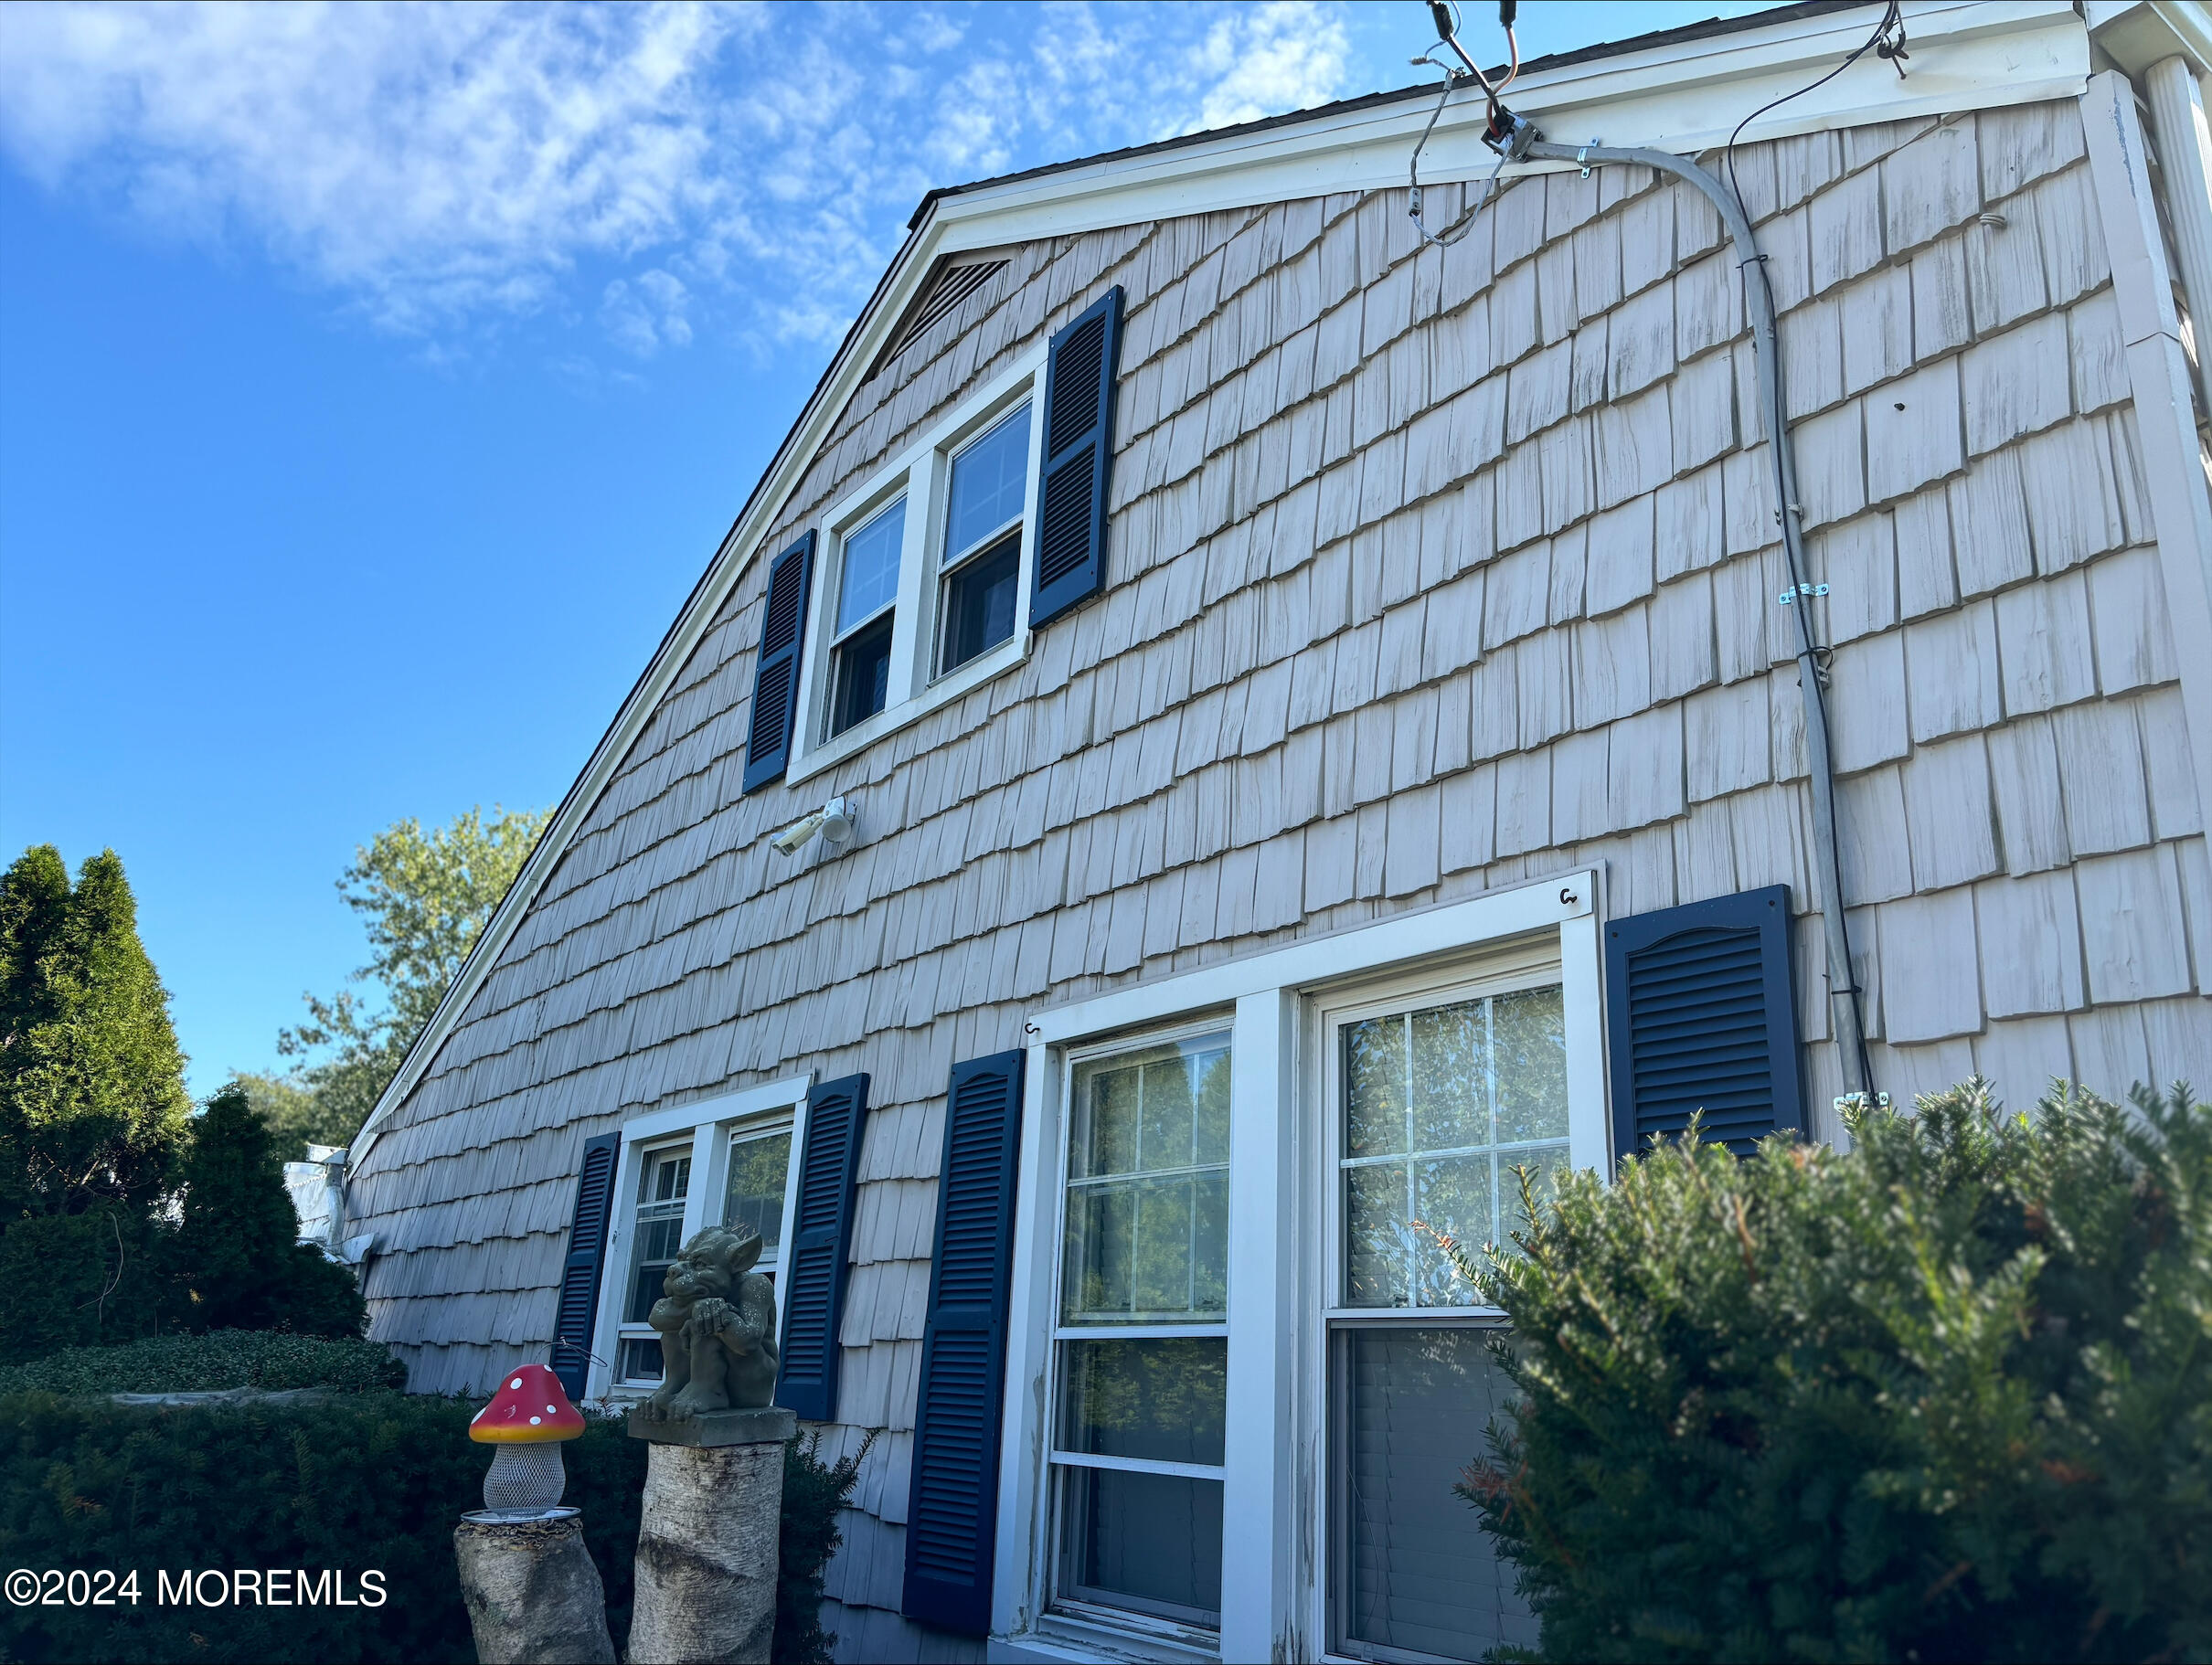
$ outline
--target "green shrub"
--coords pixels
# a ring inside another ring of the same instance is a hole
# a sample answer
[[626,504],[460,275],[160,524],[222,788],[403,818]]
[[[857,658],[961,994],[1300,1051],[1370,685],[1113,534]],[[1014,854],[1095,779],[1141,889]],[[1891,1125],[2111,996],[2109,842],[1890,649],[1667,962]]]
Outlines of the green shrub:
[[[209,1661],[311,1659],[335,1665],[378,1660],[425,1665],[475,1658],[458,1585],[451,1535],[459,1513],[479,1506],[489,1449],[466,1438],[473,1402],[378,1391],[307,1403],[154,1408],[34,1393],[0,1397],[0,1567],[138,1570],[141,1596],[134,1607],[0,1607],[0,1658],[7,1660]],[[590,1419],[584,1435],[563,1447],[569,1502],[583,1508],[586,1540],[603,1582],[615,1647],[625,1644],[647,1447],[613,1421]],[[798,1446],[787,1448],[776,1659],[826,1661],[828,1641],[818,1627],[823,1566],[836,1543],[835,1511],[857,1475],[856,1458],[831,1468]],[[343,1568],[350,1592],[366,1568],[381,1570],[388,1597],[381,1607],[202,1608],[155,1604],[156,1571]]]
[[100,1347],[154,1334],[161,1329],[167,1295],[161,1267],[169,1235],[148,1219],[141,1204],[102,1200],[78,1214],[23,1216],[0,1232],[0,1364],[37,1358],[69,1347]]
[[1715,1144],[1674,1145],[1629,1163],[1610,1189],[1589,1174],[1567,1181],[1522,1236],[1525,1256],[1493,1256],[1480,1280],[1514,1324],[1504,1363],[1526,1396],[1462,1487],[1521,1571],[1547,1658],[1601,1660],[1983,1660],[2206,1658],[2212,1653],[2212,1110],[2140,1091],[2133,1114],[2087,1096],[2047,1098],[2033,1119],[2002,1116],[1977,1081],[1899,1115],[1856,1118],[1851,1153],[1771,1140],[1741,1163]]
[[304,1336],[283,1331],[218,1331],[203,1334],[157,1337],[122,1346],[72,1348],[27,1363],[0,1368],[0,1395],[36,1391],[64,1395],[218,1391],[242,1387],[271,1391],[321,1387],[353,1392],[405,1386],[406,1370],[383,1345],[353,1337]]

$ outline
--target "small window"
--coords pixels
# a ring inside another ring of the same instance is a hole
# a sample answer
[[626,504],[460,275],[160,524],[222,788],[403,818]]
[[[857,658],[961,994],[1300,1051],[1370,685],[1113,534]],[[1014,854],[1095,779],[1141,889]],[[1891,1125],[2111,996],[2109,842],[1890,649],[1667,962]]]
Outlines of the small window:
[[1016,626],[1023,511],[1026,496],[1030,438],[1030,407],[1026,403],[952,458],[941,584],[939,674],[956,669],[1013,636]]
[[1229,1036],[1224,1032],[1111,1054],[1076,1065],[1070,1077],[1071,1129],[1065,1188],[1056,1437],[1057,1592],[1061,1606],[1108,1607],[1210,1628],[1219,1624],[1226,1411]]
[[884,709],[888,700],[895,607],[904,536],[905,501],[903,497],[845,539],[833,658],[835,663],[829,733],[838,734]]
[[690,1144],[650,1151],[639,1164],[640,1182],[634,1217],[629,1280],[621,1319],[617,1378],[624,1383],[656,1384],[663,1374],[662,1345],[648,1322],[652,1308],[660,1296],[665,1273],[681,1250],[692,1162]]

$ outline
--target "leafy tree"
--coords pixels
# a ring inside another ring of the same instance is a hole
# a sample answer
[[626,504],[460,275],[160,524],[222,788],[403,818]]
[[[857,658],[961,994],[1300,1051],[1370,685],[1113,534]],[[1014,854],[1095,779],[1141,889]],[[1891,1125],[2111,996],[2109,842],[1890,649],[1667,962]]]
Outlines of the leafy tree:
[[239,1071],[235,1074],[234,1084],[245,1093],[254,1111],[270,1129],[277,1151],[284,1161],[303,1161],[309,1145],[345,1146],[356,1128],[345,1119],[344,1111],[303,1083],[298,1076]]
[[73,889],[58,850],[48,844],[27,851],[0,879],[0,1232],[26,1218],[75,1215],[101,1203],[140,1208],[166,1185],[183,1141],[189,1103],[165,992],[137,935],[134,899],[119,860],[112,850],[84,861]]
[[297,1243],[297,1217],[283,1183],[281,1161],[271,1131],[253,1109],[245,1092],[233,1083],[212,1098],[197,1120],[190,1153],[185,1164],[181,1218],[170,1251],[177,1282],[177,1317],[189,1331],[289,1329],[303,1334],[357,1335],[367,1322],[365,1308],[351,1274],[311,1246]]
[[1513,1321],[1499,1357],[1524,1396],[1461,1488],[1512,1560],[1542,1624],[1542,1657],[1567,1660],[2126,1660],[2212,1655],[2212,1108],[2137,1089],[2132,1113],[2087,1095],[2051,1096],[2031,1118],[2002,1115],[1981,1082],[1921,1100],[1915,1117],[1874,1112],[1854,1119],[1851,1152],[1771,1139],[1747,1161],[1692,1138],[1626,1163],[1611,1188],[1590,1173],[1564,1179],[1509,1250],[1461,1267]]
[[[322,1135],[315,1142],[344,1144],[358,1129],[435,1009],[481,931],[516,878],[550,815],[543,811],[505,811],[495,805],[488,818],[476,807],[427,833],[413,817],[392,824],[357,852],[336,885],[346,904],[365,917],[373,954],[354,981],[370,983],[383,1000],[364,1002],[346,989],[327,1001],[308,994],[309,1022],[279,1034],[279,1054],[302,1059],[288,1084],[314,1095],[314,1111],[295,1119],[303,1130],[311,1125]],[[288,1110],[283,1125],[289,1132],[295,1119]]]

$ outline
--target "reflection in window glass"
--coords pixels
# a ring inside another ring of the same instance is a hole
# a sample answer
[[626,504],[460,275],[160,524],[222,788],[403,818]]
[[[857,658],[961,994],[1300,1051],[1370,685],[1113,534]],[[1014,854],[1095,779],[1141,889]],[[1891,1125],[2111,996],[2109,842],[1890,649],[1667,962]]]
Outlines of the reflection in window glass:
[[944,560],[949,567],[984,539],[1020,516],[1025,503],[1029,444],[1028,406],[1025,404],[954,457],[952,462]]
[[902,545],[905,502],[902,498],[867,525],[845,537],[836,631],[840,636],[895,599]]
[[1358,1309],[1469,1305],[1477,1299],[1434,1240],[1441,1233],[1473,1252],[1484,1243],[1503,1241],[1519,1222],[1519,1167],[1531,1169],[1537,1180],[1568,1163],[1564,1006],[1557,986],[1365,1020],[1343,1026],[1343,1195],[1346,1229],[1344,1305]]
[[1212,1320],[1225,1317],[1230,1064],[1228,1036],[1220,1034],[1090,1062],[1075,1071],[1073,1138],[1066,1222],[1063,1305],[1065,1322]]
[[1063,1411],[1058,1449],[1090,1455],[1218,1466],[1225,1461],[1226,1341],[1218,1336],[1069,1341],[1062,1343]]
[[950,672],[1011,637],[1015,630],[1021,538],[1018,530],[960,566],[945,579],[943,589],[943,643],[939,672]]
[[792,1139],[789,1129],[761,1136],[733,1140],[730,1149],[722,1224],[729,1230],[758,1235],[763,1243],[758,1270],[771,1271],[778,1260]]

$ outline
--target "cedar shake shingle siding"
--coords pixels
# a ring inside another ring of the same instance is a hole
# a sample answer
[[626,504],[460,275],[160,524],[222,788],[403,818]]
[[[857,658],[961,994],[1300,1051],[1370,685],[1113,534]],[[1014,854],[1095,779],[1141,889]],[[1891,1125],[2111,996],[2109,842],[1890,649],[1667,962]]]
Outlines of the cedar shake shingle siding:
[[[1420,248],[1402,191],[1317,198],[1033,242],[866,383],[454,1030],[351,1180],[356,1228],[379,1234],[366,1285],[376,1334],[409,1358],[416,1390],[474,1392],[548,1343],[581,1141],[642,1111],[799,1073],[872,1075],[833,1455],[877,1429],[824,1616],[848,1657],[914,1657],[923,1639],[896,1617],[945,1084],[952,1063],[1016,1046],[1036,1007],[1575,865],[1603,863],[1608,917],[1781,883],[1815,907],[1800,692],[1771,487],[1734,252],[1704,198],[1632,167],[1514,183],[1453,249]],[[2212,896],[2138,440],[2077,104],[2068,101],[1745,146],[1737,165],[1772,269],[1822,639],[1831,643],[1843,860],[1877,1083],[1900,1098],[1983,1071],[2015,1102],[2063,1075],[2115,1094],[2138,1078],[2212,1080]],[[1038,633],[1026,663],[798,787],[739,792],[767,563],[926,423],[1118,283],[1127,291],[1106,593]],[[1820,930],[1801,919],[1794,934],[1808,1105],[1824,1134],[1836,1090]],[[782,857],[764,835],[840,791],[858,803],[857,846]],[[1432,225],[1456,215],[1456,186],[1430,196]]]

